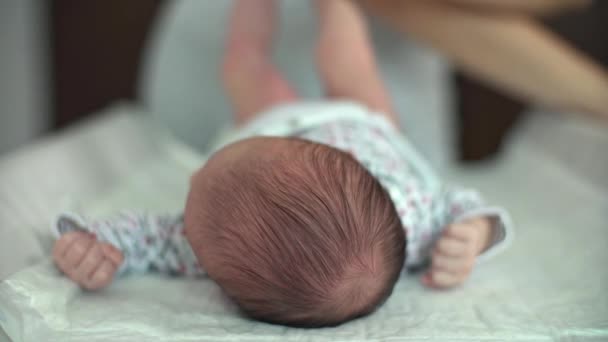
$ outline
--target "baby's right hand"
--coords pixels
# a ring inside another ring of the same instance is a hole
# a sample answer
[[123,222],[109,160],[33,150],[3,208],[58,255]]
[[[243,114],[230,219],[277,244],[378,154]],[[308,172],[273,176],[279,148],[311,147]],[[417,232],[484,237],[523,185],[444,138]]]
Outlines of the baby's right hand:
[[116,272],[123,261],[124,257],[121,251],[107,243],[99,242],[93,234],[87,232],[77,231],[73,231],[63,235],[56,241],[53,251],[53,259],[59,269],[71,279],[82,287],[88,290],[97,290],[109,285],[112,281]]

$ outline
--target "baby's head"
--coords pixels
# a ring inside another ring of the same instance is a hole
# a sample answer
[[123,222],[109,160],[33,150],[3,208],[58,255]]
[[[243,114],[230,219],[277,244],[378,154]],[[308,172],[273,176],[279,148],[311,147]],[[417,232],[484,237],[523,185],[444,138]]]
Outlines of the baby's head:
[[247,315],[263,321],[294,326],[313,327],[336,325],[372,312],[388,298],[399,276],[404,262],[405,240],[401,223],[388,195],[377,181],[350,155],[330,147],[301,140],[284,138],[251,138],[231,145],[217,152],[203,168],[193,176],[185,215],[186,235],[198,259],[209,274]]

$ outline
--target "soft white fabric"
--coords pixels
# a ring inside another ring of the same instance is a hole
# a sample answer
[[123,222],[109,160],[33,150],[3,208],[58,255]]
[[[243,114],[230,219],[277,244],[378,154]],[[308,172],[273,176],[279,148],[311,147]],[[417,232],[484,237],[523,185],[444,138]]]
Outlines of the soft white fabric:
[[[276,341],[503,341],[608,340],[608,303],[605,292],[608,282],[606,242],[608,238],[608,191],[580,175],[588,165],[582,159],[576,160],[576,167],[564,163],[560,154],[547,153],[545,144],[559,144],[560,135],[550,142],[537,140],[539,134],[529,135],[528,127],[536,127],[533,119],[514,138],[511,150],[501,162],[467,170],[451,169],[444,173],[451,181],[480,188],[490,200],[502,203],[511,211],[518,228],[518,238],[511,248],[478,269],[463,287],[452,291],[437,292],[424,289],[414,275],[402,278],[389,301],[374,315],[337,328],[316,330],[299,330],[251,322],[241,318],[212,282],[148,276],[128,278],[99,293],[83,293],[69,281],[58,274],[48,261],[15,274],[0,285],[0,325],[14,341]],[[46,231],[48,220],[35,203],[45,203],[50,219],[57,211],[59,194],[69,194],[88,214],[101,215],[139,203],[143,209],[161,210],[181,207],[187,186],[187,177],[200,158],[157,132],[140,116],[123,111],[93,125],[87,125],[67,134],[0,160],[2,199],[11,209],[3,212],[1,251],[30,248],[21,237],[27,234],[34,236],[33,226]],[[573,131],[558,124],[546,124],[567,136],[591,136],[603,130],[578,121]],[[568,140],[569,149],[581,151],[602,146],[603,140],[581,139]],[[38,169],[42,168],[54,175],[51,183]],[[0,261],[2,267],[15,259],[3,257]],[[28,179],[19,183],[19,174]]]

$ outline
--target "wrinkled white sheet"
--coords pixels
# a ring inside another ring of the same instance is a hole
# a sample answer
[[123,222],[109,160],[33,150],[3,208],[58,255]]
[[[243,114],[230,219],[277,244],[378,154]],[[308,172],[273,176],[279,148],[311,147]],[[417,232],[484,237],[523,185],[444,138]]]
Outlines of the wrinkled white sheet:
[[[315,330],[291,329],[248,321],[238,316],[234,308],[211,281],[168,278],[153,275],[122,279],[104,292],[84,293],[59,274],[48,261],[16,273],[0,284],[0,325],[14,341],[413,341],[549,341],[608,340],[608,270],[605,265],[608,260],[608,193],[605,180],[582,176],[586,165],[596,167],[607,154],[597,155],[593,164],[586,164],[580,159],[571,162],[546,150],[562,140],[558,137],[548,144],[537,130],[540,126],[561,132],[561,137],[580,138],[567,140],[568,149],[582,151],[608,146],[601,129],[572,121],[561,123],[539,116],[519,131],[508,154],[501,161],[468,170],[452,169],[446,171],[447,178],[482,188],[489,198],[510,208],[516,223],[516,241],[508,251],[480,267],[463,287],[452,291],[437,292],[424,289],[414,276],[403,276],[391,298],[375,315],[336,328]],[[0,163],[2,201],[13,198],[9,212],[3,210],[2,263],[12,259],[6,250],[23,248],[21,238],[10,235],[23,229],[22,235],[38,235],[46,244],[38,249],[48,254],[44,223],[61,205],[57,203],[57,193],[72,193],[74,203],[90,214],[102,214],[123,208],[176,209],[182,205],[189,172],[200,158],[185,150],[154,128],[142,114],[133,114],[133,108],[116,109],[95,125],[90,124],[26,150]],[[32,177],[19,188],[14,183],[20,176]],[[47,210],[38,209],[30,216],[27,208],[37,208],[37,202]],[[31,222],[32,226],[22,226],[18,222]]]

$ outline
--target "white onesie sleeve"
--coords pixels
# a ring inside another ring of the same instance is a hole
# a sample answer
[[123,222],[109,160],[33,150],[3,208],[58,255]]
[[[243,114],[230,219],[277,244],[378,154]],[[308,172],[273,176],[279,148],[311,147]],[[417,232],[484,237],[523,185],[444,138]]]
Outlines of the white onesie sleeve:
[[443,188],[435,192],[415,189],[410,189],[408,206],[399,213],[407,229],[408,257],[407,266],[417,266],[429,261],[432,250],[444,229],[451,224],[477,217],[487,217],[493,219],[492,235],[489,247],[477,258],[479,262],[504,249],[513,235],[510,231],[511,221],[508,214],[501,208],[486,206],[483,200],[478,192],[470,189],[455,189]]
[[95,234],[98,241],[109,243],[124,253],[124,261],[118,272],[119,276],[126,273],[142,273],[152,271],[156,271],[174,275],[196,276],[204,274],[188,242],[183,234],[183,222],[182,215],[154,215],[143,213],[125,212],[111,218],[99,220],[88,220],[79,215],[71,213],[63,213],[56,218],[52,225],[52,230],[57,238],[70,231],[87,231]]

